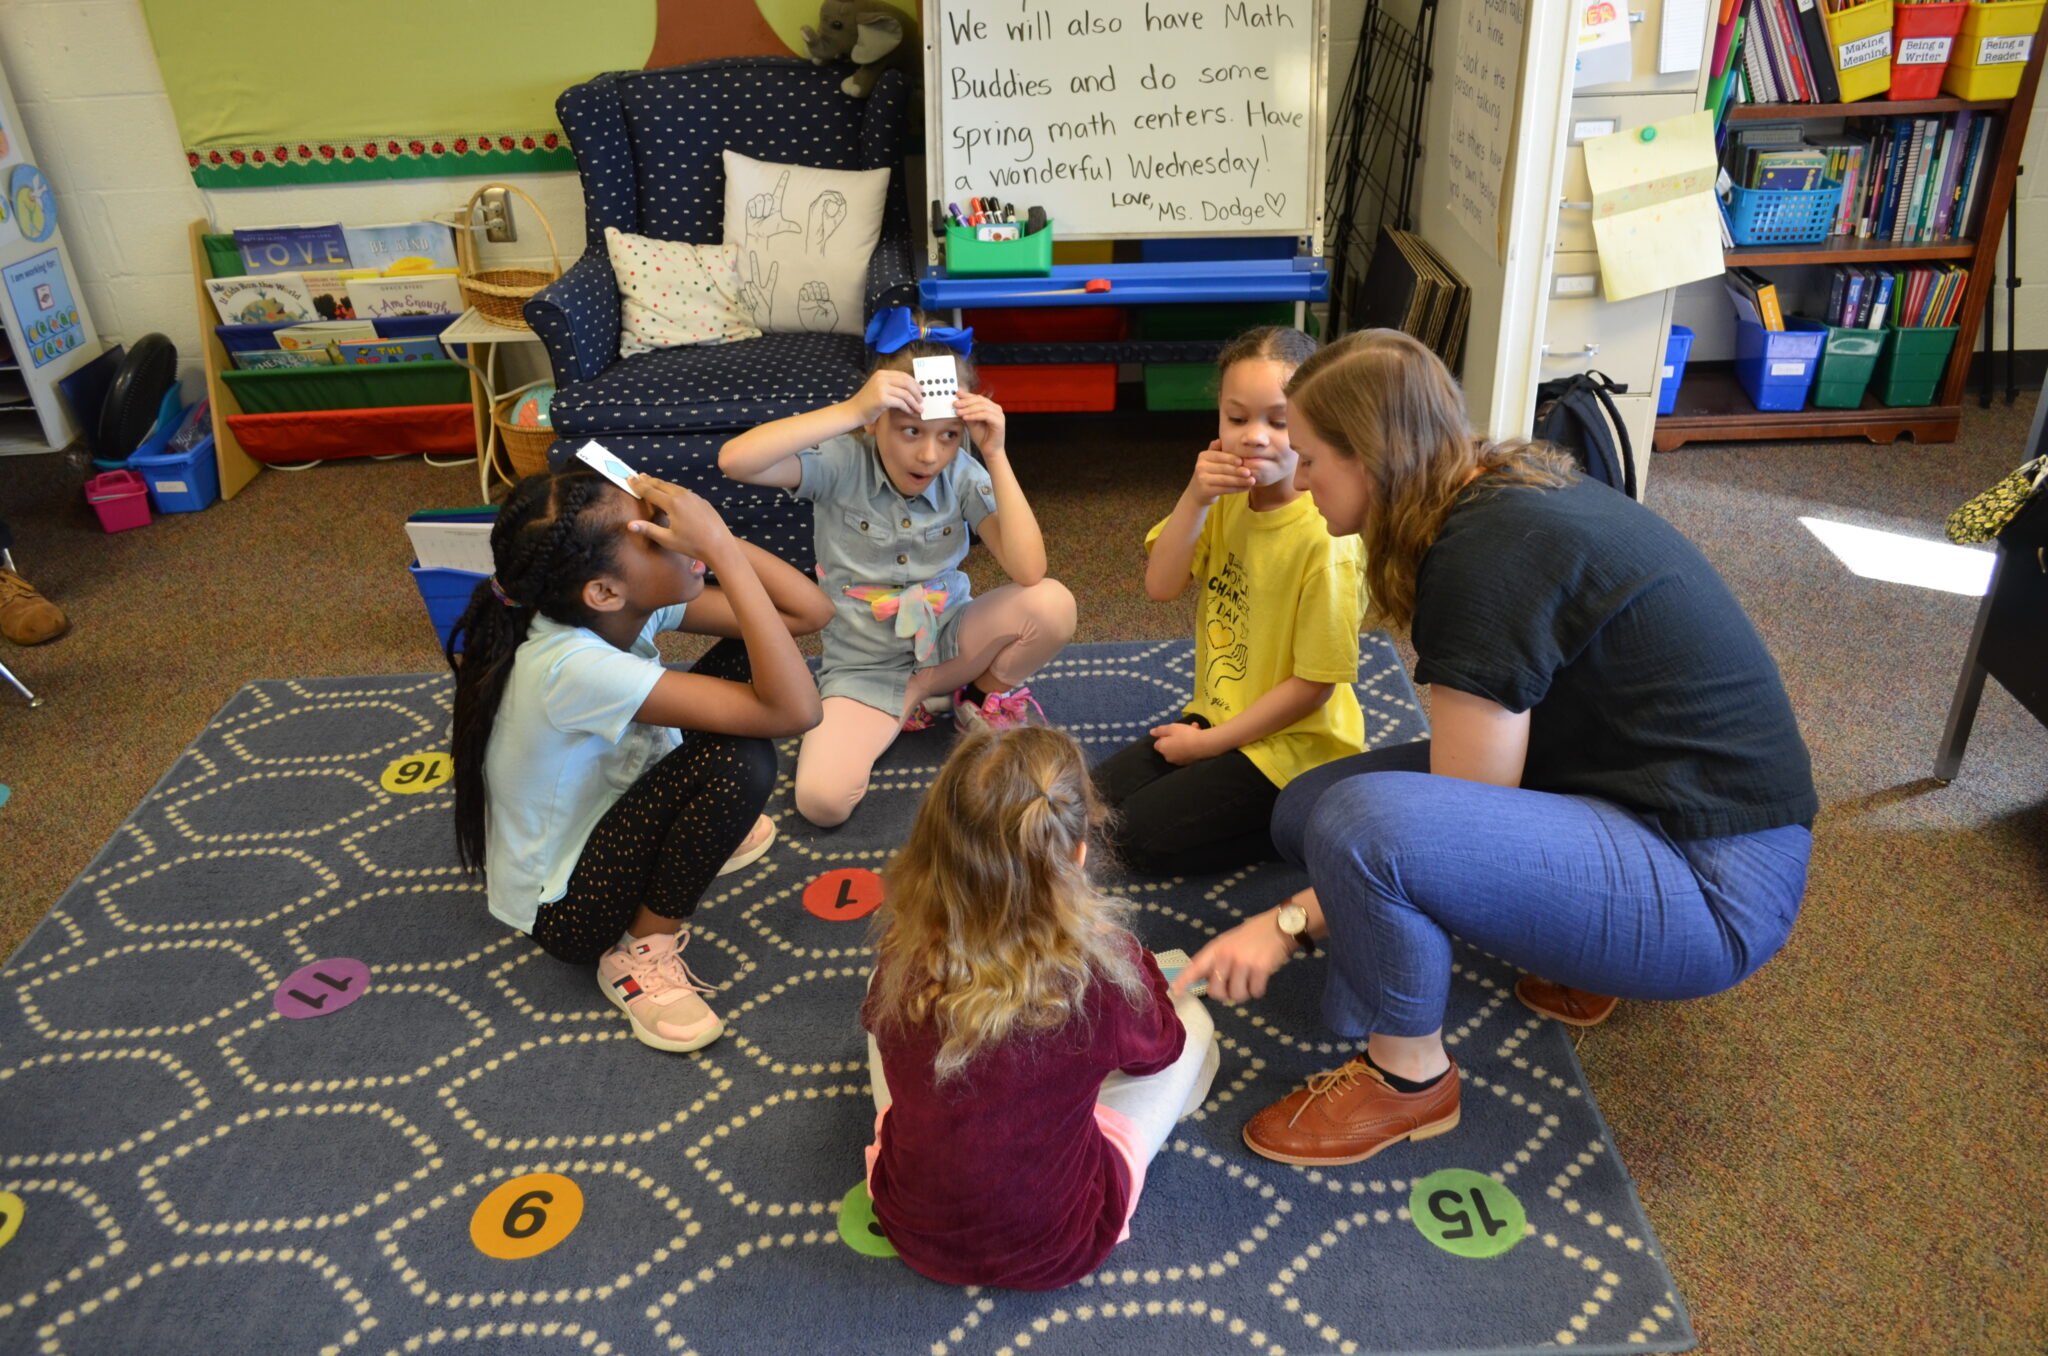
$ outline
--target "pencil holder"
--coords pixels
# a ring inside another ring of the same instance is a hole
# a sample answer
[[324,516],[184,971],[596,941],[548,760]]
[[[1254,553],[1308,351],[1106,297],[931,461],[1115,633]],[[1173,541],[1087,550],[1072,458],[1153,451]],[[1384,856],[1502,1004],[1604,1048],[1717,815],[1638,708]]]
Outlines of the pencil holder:
[[1874,1],[1824,16],[1843,102],[1853,102],[1887,92],[1892,78],[1892,33],[1895,9],[1891,0]]
[[1794,316],[1787,323],[1796,331],[1824,334],[1820,355],[1816,363],[1811,402],[1816,408],[1853,409],[1861,406],[1884,344],[1884,329],[1860,329],[1828,325]]
[[1930,404],[1943,374],[1960,327],[1908,327],[1888,326],[1889,333],[1875,376],[1878,399],[1887,406],[1924,406]]
[[2000,0],[1994,3],[1969,3],[1942,85],[1943,91],[1967,100],[2012,99],[2017,93],[2048,0]]
[[945,232],[945,272],[952,277],[1041,277],[1050,275],[1053,264],[1054,223],[1049,219],[1040,231],[1005,241],[984,241],[976,238],[976,228],[948,225]]
[[1827,239],[1839,205],[1842,185],[1831,181],[1814,190],[1768,190],[1733,187],[1729,190],[1728,214],[1731,236],[1737,246],[1819,243]]
[[1969,7],[1965,0],[1946,3],[1899,5],[1896,10],[1892,75],[1888,98],[1892,100],[1918,100],[1936,97],[1951,56],[1955,36]]

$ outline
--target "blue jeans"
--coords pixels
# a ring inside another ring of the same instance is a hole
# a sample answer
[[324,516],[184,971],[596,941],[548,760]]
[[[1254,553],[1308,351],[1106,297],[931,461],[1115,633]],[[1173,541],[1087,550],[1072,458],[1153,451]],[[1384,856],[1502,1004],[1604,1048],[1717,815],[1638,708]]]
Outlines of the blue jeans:
[[1428,743],[1420,742],[1342,759],[1298,778],[1281,794],[1273,819],[1273,842],[1285,858],[1308,869],[1329,928],[1330,972],[1322,1002],[1326,1023],[1343,1036],[1424,1036],[1442,1027],[1450,978],[1452,935],[1539,976],[1580,989],[1634,999],[1686,999],[1731,988],[1775,954],[1789,935],[1805,889],[1812,834],[1798,825],[1721,838],[1673,840],[1651,821],[1601,799],[1487,785],[1428,774]]

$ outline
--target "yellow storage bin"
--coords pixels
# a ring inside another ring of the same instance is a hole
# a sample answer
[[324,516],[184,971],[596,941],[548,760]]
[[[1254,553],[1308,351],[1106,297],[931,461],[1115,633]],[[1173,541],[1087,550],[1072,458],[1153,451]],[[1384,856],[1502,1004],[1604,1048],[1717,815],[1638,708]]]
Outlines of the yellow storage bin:
[[1894,22],[1893,0],[1881,0],[1825,16],[1843,101],[1852,102],[1888,93],[1891,82],[1892,31]]
[[1057,265],[1068,264],[1106,264],[1114,261],[1114,240],[1105,240],[1080,241],[1062,240],[1054,242],[1053,263]]
[[1971,2],[1965,15],[1942,84],[1944,91],[1967,100],[1989,100],[2015,97],[2048,0],[2000,0],[1994,3]]

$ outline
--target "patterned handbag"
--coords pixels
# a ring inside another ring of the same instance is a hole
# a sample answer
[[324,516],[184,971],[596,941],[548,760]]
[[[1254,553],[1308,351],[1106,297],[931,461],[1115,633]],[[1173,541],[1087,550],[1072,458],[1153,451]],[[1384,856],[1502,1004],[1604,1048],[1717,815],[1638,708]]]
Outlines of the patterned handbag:
[[1991,487],[1954,510],[1946,521],[1946,536],[1956,544],[1974,544],[1994,540],[2048,479],[2048,454],[2025,463]]

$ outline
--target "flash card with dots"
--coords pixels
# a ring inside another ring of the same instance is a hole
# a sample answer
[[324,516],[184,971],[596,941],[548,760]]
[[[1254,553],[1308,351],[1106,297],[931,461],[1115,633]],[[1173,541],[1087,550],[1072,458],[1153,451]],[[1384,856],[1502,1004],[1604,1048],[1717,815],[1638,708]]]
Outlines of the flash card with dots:
[[923,393],[921,417],[927,420],[957,418],[955,402],[958,391],[957,367],[953,357],[947,356],[913,358],[913,375]]

